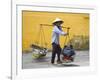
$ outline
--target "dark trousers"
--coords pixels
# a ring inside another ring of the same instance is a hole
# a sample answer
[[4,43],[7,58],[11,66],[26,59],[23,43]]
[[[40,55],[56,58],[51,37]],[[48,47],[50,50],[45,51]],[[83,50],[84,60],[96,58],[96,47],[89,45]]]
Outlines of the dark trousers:
[[61,49],[60,45],[53,43],[52,44],[52,54],[51,63],[54,63],[56,55],[57,53],[57,58],[58,56],[57,61],[61,61],[60,60]]

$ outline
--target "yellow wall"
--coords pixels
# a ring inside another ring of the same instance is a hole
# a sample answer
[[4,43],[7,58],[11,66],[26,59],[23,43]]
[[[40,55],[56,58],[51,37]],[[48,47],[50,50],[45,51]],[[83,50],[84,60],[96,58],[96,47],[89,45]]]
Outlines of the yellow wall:
[[[61,13],[45,12],[39,12],[27,11],[23,11],[22,14],[22,20],[23,18],[22,22],[23,22],[22,24],[23,30],[22,34],[23,38],[22,42],[23,50],[27,50],[29,49],[31,44],[35,43],[35,42],[39,40],[36,40],[38,36],[38,33],[40,28],[40,24],[52,24],[52,21],[57,17],[61,18],[64,22],[63,26],[65,27],[69,27],[72,29],[70,30],[71,34],[70,32],[71,38],[74,35],[89,35],[89,14],[80,14],[76,13],[78,14],[74,13]],[[45,26],[43,27],[46,39],[48,46],[48,48],[51,48],[51,40],[52,26]],[[64,39],[66,38],[62,37],[61,38],[61,47],[64,42]],[[65,29],[64,30],[65,32]]]

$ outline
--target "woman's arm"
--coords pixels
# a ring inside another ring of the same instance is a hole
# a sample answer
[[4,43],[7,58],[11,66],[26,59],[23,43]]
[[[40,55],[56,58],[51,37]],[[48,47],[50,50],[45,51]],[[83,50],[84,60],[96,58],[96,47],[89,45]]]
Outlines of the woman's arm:
[[64,32],[57,27],[55,26],[54,30],[53,31],[61,35],[68,35],[66,34],[68,33]]

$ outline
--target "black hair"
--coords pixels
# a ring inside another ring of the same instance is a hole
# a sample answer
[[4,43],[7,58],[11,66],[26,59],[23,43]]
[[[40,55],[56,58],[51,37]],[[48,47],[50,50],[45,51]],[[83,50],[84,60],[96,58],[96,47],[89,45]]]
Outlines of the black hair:
[[73,49],[73,45],[70,45],[70,48]]

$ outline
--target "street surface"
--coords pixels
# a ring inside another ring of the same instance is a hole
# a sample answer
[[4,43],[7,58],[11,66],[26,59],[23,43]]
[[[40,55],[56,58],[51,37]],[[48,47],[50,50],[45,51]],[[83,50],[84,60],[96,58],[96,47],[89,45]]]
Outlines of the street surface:
[[28,69],[41,68],[49,68],[62,67],[78,67],[85,66],[89,66],[89,51],[76,51],[76,54],[74,62],[61,64],[56,64],[56,60],[55,59],[55,64],[53,65],[50,63],[51,59],[51,52],[47,53],[47,55],[43,58],[37,59],[33,59],[32,57],[32,53],[23,54],[22,59],[22,68],[24,69]]

